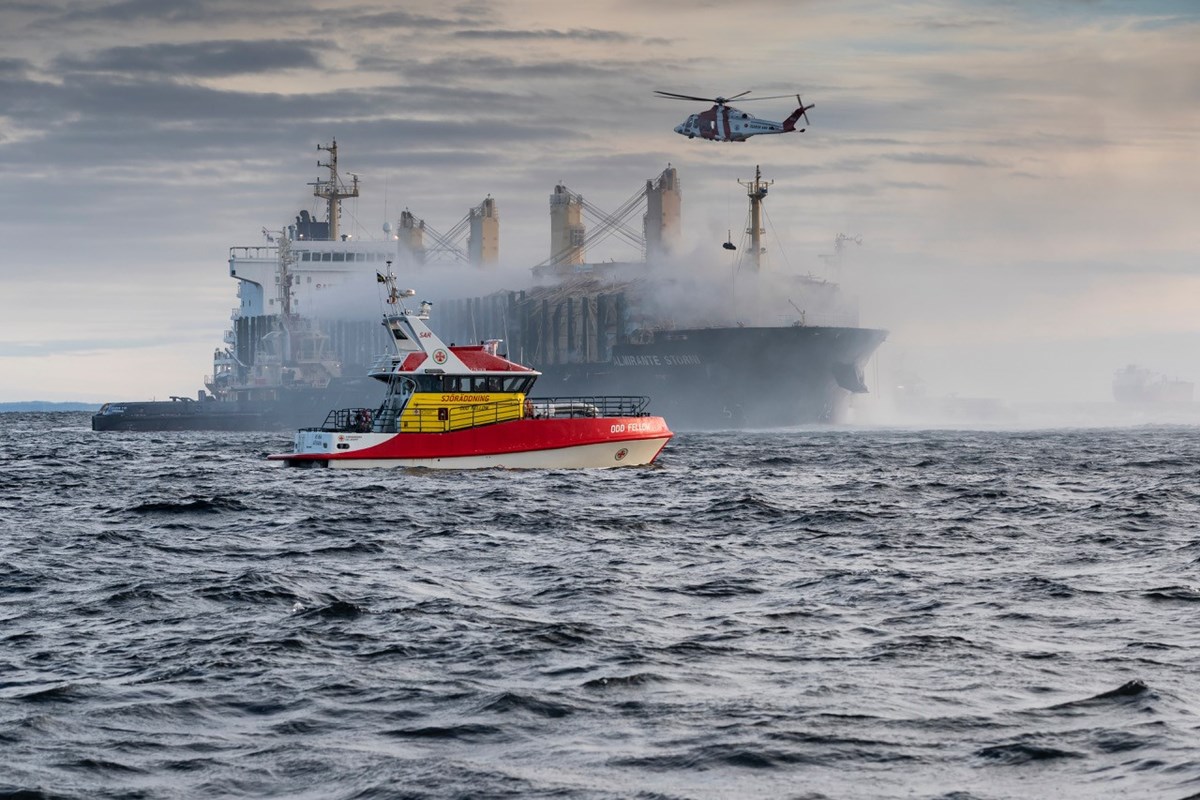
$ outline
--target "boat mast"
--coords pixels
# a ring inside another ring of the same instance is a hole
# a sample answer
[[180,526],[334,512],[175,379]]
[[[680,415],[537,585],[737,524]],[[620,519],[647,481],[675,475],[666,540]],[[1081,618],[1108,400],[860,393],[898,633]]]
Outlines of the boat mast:
[[337,146],[335,138],[329,146],[317,145],[317,151],[327,151],[330,155],[328,163],[318,162],[318,166],[329,168],[330,174],[327,180],[318,180],[310,185],[314,186],[314,196],[325,199],[327,203],[327,217],[329,225],[329,238],[333,241],[339,240],[340,201],[345,198],[355,198],[359,196],[358,175],[352,175],[352,187],[348,190],[338,175],[337,162]]
[[760,167],[756,164],[756,174],[753,181],[737,181],[746,187],[750,205],[750,226],[747,231],[751,238],[750,257],[749,266],[757,273],[761,266],[762,243],[762,236],[765,231],[762,226],[762,201],[768,193],[768,187],[774,182],[762,180]]

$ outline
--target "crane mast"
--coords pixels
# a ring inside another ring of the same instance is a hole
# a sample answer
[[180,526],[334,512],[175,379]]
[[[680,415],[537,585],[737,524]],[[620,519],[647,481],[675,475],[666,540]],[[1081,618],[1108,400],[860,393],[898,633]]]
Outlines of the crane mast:
[[762,202],[768,192],[768,187],[774,182],[762,180],[760,167],[756,164],[756,173],[753,181],[737,181],[746,187],[750,205],[750,226],[747,230],[751,241],[749,266],[757,273],[761,267],[762,243],[762,236],[765,231],[762,226]]
[[358,175],[352,176],[352,186],[348,189],[339,177],[337,165],[337,144],[335,139],[327,146],[317,144],[317,151],[325,151],[330,154],[328,162],[318,161],[318,166],[328,168],[330,173],[328,180],[319,179],[310,185],[314,186],[314,196],[326,199],[330,241],[339,240],[340,200],[347,198],[355,198],[359,196]]

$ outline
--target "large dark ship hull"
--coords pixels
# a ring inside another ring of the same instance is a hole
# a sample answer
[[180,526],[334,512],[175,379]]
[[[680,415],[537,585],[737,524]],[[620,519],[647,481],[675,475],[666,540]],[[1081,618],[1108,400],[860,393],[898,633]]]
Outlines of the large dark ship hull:
[[[461,343],[490,337],[503,338],[508,353],[544,373],[536,388],[540,396],[646,395],[652,399],[652,409],[678,430],[715,430],[733,428],[768,428],[839,422],[852,394],[868,391],[863,379],[864,366],[887,332],[876,329],[832,326],[720,327],[642,331],[631,337],[625,293],[583,297],[569,293],[553,302],[515,291],[487,297],[441,303],[447,338]],[[357,378],[340,378],[325,389],[276,387],[261,398],[110,403],[92,418],[94,430],[167,431],[281,431],[319,425],[332,408],[377,408],[387,387],[365,376],[367,353],[378,354],[387,344],[377,323],[325,322],[337,354]],[[258,337],[274,328],[270,317],[243,319],[238,344],[248,361]]]
[[728,325],[686,328],[659,327],[660,319],[638,310],[650,289],[583,282],[440,303],[440,320],[452,340],[469,341],[491,336],[503,338],[510,354],[543,373],[536,391],[545,396],[631,394],[650,396],[652,412],[664,416],[674,430],[715,430],[733,428],[770,428],[840,422],[851,395],[868,391],[862,374],[870,357],[886,337],[887,331],[853,326],[798,325],[763,327]]
[[657,332],[649,342],[615,345],[608,363],[547,364],[540,367],[543,373],[538,390],[553,395],[588,395],[615,392],[650,396],[655,413],[666,417],[675,430],[705,430],[735,428],[768,428],[838,422],[852,394],[866,391],[862,370],[873,352],[886,337],[886,331],[862,328],[798,326],[778,328],[713,328]]
[[378,381],[363,377],[338,381],[324,389],[298,388],[273,390],[271,398],[238,400],[205,400],[179,399],[105,404],[92,418],[92,429],[99,431],[293,431],[302,427],[321,425],[330,410],[336,408],[375,408],[381,403],[386,387]]

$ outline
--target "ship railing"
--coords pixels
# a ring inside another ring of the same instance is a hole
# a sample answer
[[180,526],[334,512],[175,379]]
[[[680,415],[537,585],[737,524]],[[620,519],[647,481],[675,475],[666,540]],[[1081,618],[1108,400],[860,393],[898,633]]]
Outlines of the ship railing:
[[403,362],[403,358],[399,358],[395,355],[390,353],[376,355],[368,370],[368,376],[373,377],[391,374],[394,370],[396,365]]
[[319,428],[303,428],[302,431],[345,433],[437,433],[484,426],[519,419],[525,416],[525,407],[518,399],[446,406],[413,406],[398,412],[394,409],[385,408],[378,411],[364,408],[337,409],[329,412],[324,423]]
[[570,396],[572,397],[531,398],[530,402],[534,418],[622,417],[646,416],[650,398],[643,396]]
[[278,256],[278,248],[274,245],[257,245],[253,246],[233,246],[229,248],[230,259],[249,260],[275,260]]
[[350,408],[330,411],[322,426],[315,428],[303,428],[302,431],[342,433],[436,433],[484,426],[523,418],[550,419],[646,416],[649,398],[642,396],[577,396],[528,399],[523,403],[516,399],[447,406],[426,405],[409,407],[400,412],[387,408],[381,410]]
[[341,433],[356,432],[371,432],[374,420],[375,410],[363,408],[345,408],[330,411],[322,425],[318,427],[301,428],[302,431],[317,432],[337,432]]
[[400,432],[429,433],[446,432],[489,425],[521,419],[524,415],[524,406],[518,398],[480,403],[458,404],[450,406],[423,405],[406,408],[398,419]]

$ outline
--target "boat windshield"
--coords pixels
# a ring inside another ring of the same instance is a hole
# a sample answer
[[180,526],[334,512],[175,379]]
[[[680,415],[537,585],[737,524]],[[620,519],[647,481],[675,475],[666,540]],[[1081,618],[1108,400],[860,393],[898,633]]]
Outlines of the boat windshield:
[[416,375],[412,377],[418,392],[454,393],[519,393],[528,394],[535,380],[535,376],[524,375],[514,376],[481,375],[477,376],[442,375]]

